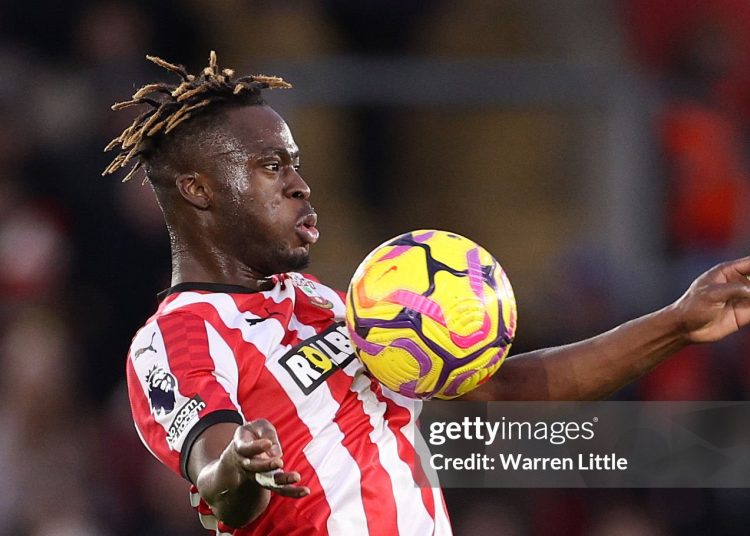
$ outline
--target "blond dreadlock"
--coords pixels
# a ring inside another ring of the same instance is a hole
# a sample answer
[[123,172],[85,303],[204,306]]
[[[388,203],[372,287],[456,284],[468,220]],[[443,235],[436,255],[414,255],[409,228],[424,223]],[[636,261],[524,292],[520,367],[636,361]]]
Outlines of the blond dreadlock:
[[192,117],[199,111],[204,111],[213,103],[245,99],[252,96],[259,96],[262,89],[291,88],[290,84],[278,77],[261,75],[247,76],[236,78],[234,70],[225,68],[220,71],[215,51],[210,51],[209,64],[199,75],[189,74],[184,66],[173,64],[154,56],[145,56],[148,60],[163,68],[180,76],[182,80],[180,84],[156,83],[147,84],[133,94],[131,100],[117,103],[112,106],[113,111],[133,106],[147,105],[151,108],[137,117],[131,125],[105,147],[104,152],[120,147],[120,152],[103,172],[102,175],[110,174],[136,160],[123,180],[129,181],[142,164],[141,158],[149,140],[160,135],[167,135],[179,125]]

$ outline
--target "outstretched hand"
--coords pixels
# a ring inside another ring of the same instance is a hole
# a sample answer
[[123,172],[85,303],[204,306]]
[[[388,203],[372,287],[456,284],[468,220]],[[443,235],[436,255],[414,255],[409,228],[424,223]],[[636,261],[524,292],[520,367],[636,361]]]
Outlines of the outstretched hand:
[[310,491],[307,487],[297,485],[301,478],[299,473],[283,471],[282,449],[275,428],[270,422],[264,419],[258,419],[237,428],[232,441],[228,446],[225,455],[231,456],[246,476],[254,479],[261,487],[287,497],[300,498],[309,495]]
[[719,264],[698,277],[691,285],[682,297],[673,304],[681,323],[687,342],[697,343],[717,341],[747,325],[750,323],[750,256],[740,259]]

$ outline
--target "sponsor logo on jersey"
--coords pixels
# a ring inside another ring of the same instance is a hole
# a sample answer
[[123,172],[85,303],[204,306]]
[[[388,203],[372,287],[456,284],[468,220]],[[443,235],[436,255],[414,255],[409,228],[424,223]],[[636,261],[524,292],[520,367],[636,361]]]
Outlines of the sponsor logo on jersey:
[[280,359],[280,363],[289,374],[305,395],[310,394],[338,369],[346,366],[354,357],[354,349],[350,341],[347,330],[343,323],[337,323],[325,331],[312,338],[307,339],[291,350]]
[[160,367],[155,365],[147,374],[146,381],[148,388],[148,396],[152,414],[156,416],[168,414],[173,411],[175,403],[175,397],[174,393],[176,388],[177,382],[174,376]]
[[316,289],[314,282],[296,273],[291,273],[290,277],[294,286],[302,291],[309,299],[312,304],[322,308],[329,309],[333,308],[333,304],[331,301],[320,296]]
[[199,412],[206,408],[206,404],[199,395],[195,395],[178,410],[168,430],[167,437],[167,441],[172,449],[176,449],[176,446],[183,433],[193,421],[199,417]]

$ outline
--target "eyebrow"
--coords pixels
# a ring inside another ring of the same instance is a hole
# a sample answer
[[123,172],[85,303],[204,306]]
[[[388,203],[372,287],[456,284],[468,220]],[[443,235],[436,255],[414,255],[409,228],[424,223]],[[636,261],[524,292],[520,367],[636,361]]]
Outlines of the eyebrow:
[[290,153],[286,148],[274,147],[268,147],[262,149],[255,154],[259,157],[265,156],[270,154],[274,154],[280,156],[288,156],[292,159],[299,158],[300,154],[299,148]]

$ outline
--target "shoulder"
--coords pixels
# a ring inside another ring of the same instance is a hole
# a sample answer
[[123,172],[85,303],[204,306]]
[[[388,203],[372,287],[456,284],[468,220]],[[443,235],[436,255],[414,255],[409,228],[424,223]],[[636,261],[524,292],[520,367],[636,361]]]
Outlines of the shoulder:
[[254,319],[268,316],[270,310],[289,297],[282,295],[290,292],[280,293],[275,291],[265,292],[248,292],[186,291],[171,295],[161,304],[157,313],[151,320],[156,321],[160,326],[167,325],[177,325],[181,322],[194,322],[197,318],[222,333],[228,330],[234,330],[243,327],[248,319]]

